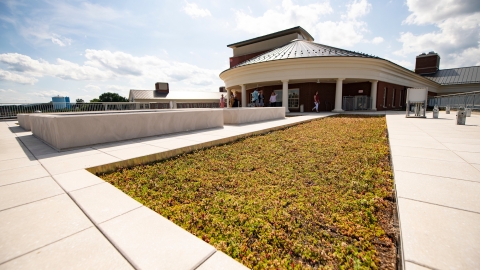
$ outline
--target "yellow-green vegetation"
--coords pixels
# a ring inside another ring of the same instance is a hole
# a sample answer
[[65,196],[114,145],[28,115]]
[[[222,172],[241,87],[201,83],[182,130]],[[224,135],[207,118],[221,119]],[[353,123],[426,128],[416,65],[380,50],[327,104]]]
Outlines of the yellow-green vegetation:
[[338,116],[318,120],[262,135],[245,138],[233,143],[194,152],[156,163],[117,171],[100,176],[145,205],[252,269],[296,269],[325,268],[330,269],[395,268],[395,240],[392,214],[394,209],[392,172],[389,163],[389,149],[386,134],[385,117]]

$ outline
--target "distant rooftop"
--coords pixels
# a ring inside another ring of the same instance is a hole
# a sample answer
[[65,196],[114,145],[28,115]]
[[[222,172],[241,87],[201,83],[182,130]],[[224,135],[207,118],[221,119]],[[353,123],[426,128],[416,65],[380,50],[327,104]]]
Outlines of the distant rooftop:
[[227,46],[227,47],[234,48],[240,47],[267,40],[283,36],[295,33],[297,33],[303,36],[305,40],[312,41],[314,41],[314,39],[306,30],[299,26],[291,28],[262,36],[235,43],[228,45]]
[[440,70],[432,74],[427,74],[421,76],[431,80],[443,85],[467,84],[472,83],[480,83],[480,66],[474,66],[470,67],[455,68]]
[[221,95],[226,93],[218,92],[211,92],[189,91],[171,91],[168,93],[160,93],[155,90],[137,90],[131,89],[129,96],[130,101],[132,97],[136,100],[149,99],[172,100],[206,100],[219,99]]

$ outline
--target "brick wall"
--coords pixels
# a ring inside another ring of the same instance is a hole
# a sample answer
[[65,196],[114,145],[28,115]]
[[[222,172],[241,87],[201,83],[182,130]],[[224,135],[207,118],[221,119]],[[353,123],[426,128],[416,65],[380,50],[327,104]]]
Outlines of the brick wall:
[[440,58],[437,54],[429,56],[421,57],[416,58],[415,71],[415,73],[420,74],[424,74],[433,73],[437,71],[439,66]]
[[[387,110],[392,110],[401,109],[404,105],[406,97],[406,87],[404,86],[389,83],[385,82],[379,81],[377,87],[377,101],[376,107],[378,111]],[[383,105],[384,93],[386,87],[386,103],[385,108]],[[395,99],[393,96],[393,92],[395,88]],[[396,102],[392,107],[392,101]]]
[[257,56],[266,52],[267,51],[260,51],[262,52],[258,52],[250,54],[234,57],[230,57],[229,62],[230,60],[230,68],[231,68],[245,61]]

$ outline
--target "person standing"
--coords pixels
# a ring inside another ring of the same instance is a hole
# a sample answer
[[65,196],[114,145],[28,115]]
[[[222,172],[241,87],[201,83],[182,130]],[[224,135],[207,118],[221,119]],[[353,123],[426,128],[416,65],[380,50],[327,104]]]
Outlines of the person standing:
[[221,94],[220,103],[220,108],[224,108],[225,106],[225,101],[224,96],[225,95]]
[[273,90],[272,92],[269,100],[270,104],[270,107],[276,107],[276,94]]
[[319,97],[318,92],[317,90],[314,96],[314,108],[312,108],[312,111],[316,110],[317,114],[319,111],[318,112],[319,101]]
[[259,94],[257,90],[258,89],[255,89],[252,94],[252,103],[254,103],[256,108],[257,107],[258,107],[259,102],[258,97],[259,99]]
[[259,106],[262,107],[264,106],[264,99],[263,90],[260,90],[259,95]]

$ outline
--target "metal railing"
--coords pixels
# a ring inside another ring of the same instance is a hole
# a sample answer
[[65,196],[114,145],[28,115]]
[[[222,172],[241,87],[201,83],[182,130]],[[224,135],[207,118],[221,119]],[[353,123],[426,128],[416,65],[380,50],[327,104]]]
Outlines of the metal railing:
[[469,92],[463,93],[453,94],[437,96],[433,96],[429,97],[428,102],[428,106],[432,107],[436,105],[440,108],[444,108],[449,105],[453,109],[461,107],[467,108],[476,109],[480,110],[480,91]]
[[51,102],[49,103],[0,103],[0,119],[16,118],[17,114],[36,113],[49,113],[72,112],[106,111],[140,110],[151,109],[162,109],[185,108],[219,108],[219,103],[191,103],[169,102],[156,103],[136,102],[101,102],[79,103]]

